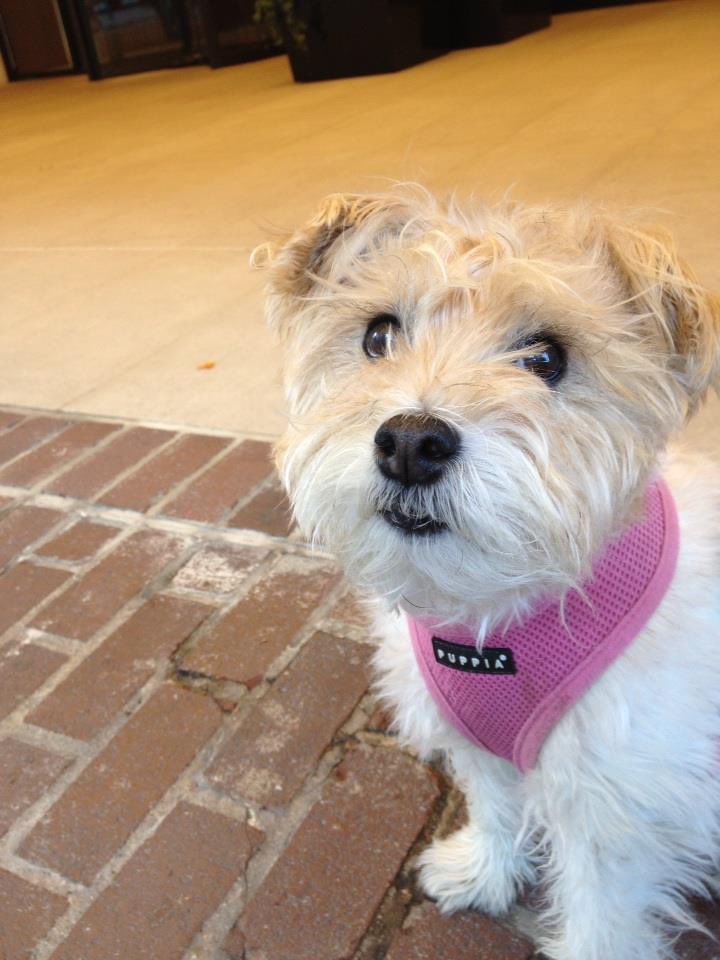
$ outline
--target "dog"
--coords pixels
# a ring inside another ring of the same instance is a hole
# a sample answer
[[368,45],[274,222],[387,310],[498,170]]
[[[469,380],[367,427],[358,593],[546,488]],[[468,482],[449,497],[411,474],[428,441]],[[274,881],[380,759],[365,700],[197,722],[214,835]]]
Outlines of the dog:
[[669,235],[586,204],[568,208],[441,201],[419,187],[399,187],[383,195],[331,195],[308,225],[255,251],[254,263],[268,268],[266,316],[284,345],[284,382],[291,422],[277,446],[278,467],[303,533],[335,553],[350,579],[378,600],[378,692],[393,708],[396,733],[424,758],[440,752],[467,800],[468,823],[451,836],[435,840],[419,857],[420,884],[445,913],[469,907],[503,915],[527,883],[543,880],[542,951],[553,960],[654,960],[671,955],[676,929],[695,925],[687,897],[709,894],[720,852],[720,469],[710,461],[669,442],[698,407],[720,374],[720,304],[678,257]]

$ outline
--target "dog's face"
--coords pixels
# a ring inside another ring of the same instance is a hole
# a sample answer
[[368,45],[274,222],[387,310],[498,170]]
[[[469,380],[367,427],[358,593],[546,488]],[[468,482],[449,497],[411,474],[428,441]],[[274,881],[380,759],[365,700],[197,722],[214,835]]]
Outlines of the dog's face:
[[697,403],[718,371],[718,303],[695,283],[662,235],[643,233],[586,209],[560,212],[514,205],[464,212],[418,192],[379,197],[332,197],[310,224],[283,243],[263,250],[271,269],[267,316],[286,344],[285,376],[291,423],[278,448],[278,463],[302,530],[337,553],[348,574],[365,587],[417,612],[470,622],[482,608],[493,620],[517,612],[538,593],[565,589],[583,575],[598,548],[629,516],[666,440]]

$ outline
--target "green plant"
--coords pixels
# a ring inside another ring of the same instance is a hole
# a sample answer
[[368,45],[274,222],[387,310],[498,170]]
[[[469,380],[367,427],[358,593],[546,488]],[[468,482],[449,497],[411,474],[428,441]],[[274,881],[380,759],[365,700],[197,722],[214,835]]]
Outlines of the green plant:
[[306,45],[307,23],[298,14],[295,0],[255,0],[253,18],[256,23],[265,25],[273,42],[277,45],[291,45],[298,49],[304,49]]

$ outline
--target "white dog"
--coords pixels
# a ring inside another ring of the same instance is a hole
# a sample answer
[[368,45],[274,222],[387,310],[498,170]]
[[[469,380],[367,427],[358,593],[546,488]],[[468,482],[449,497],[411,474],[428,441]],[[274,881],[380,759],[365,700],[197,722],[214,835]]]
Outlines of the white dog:
[[666,442],[698,405],[720,370],[720,302],[699,286],[661,230],[644,231],[591,208],[560,210],[511,204],[466,210],[436,201],[418,188],[382,196],[333,196],[303,230],[259,250],[255,259],[270,265],[267,316],[286,346],[285,383],[292,421],[278,448],[278,464],[303,531],[336,552],[350,578],[384,601],[376,665],[401,737],[425,755],[442,750],[467,798],[469,823],[447,839],[435,841],[421,856],[421,884],[446,912],[471,906],[494,914],[506,912],[524,883],[541,873],[547,890],[545,953],[556,960],[652,960],[669,955],[673,927],[691,923],[684,896],[707,891],[720,851],[720,473],[706,461],[665,451]]

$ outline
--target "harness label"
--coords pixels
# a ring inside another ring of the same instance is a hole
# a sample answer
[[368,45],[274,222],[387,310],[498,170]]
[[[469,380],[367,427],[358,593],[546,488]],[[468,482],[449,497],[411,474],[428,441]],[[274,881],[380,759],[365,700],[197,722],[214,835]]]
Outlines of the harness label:
[[438,663],[448,668],[476,674],[505,675],[515,675],[517,671],[511,648],[499,647],[485,647],[479,652],[473,647],[450,642],[434,636],[432,642],[435,658]]

